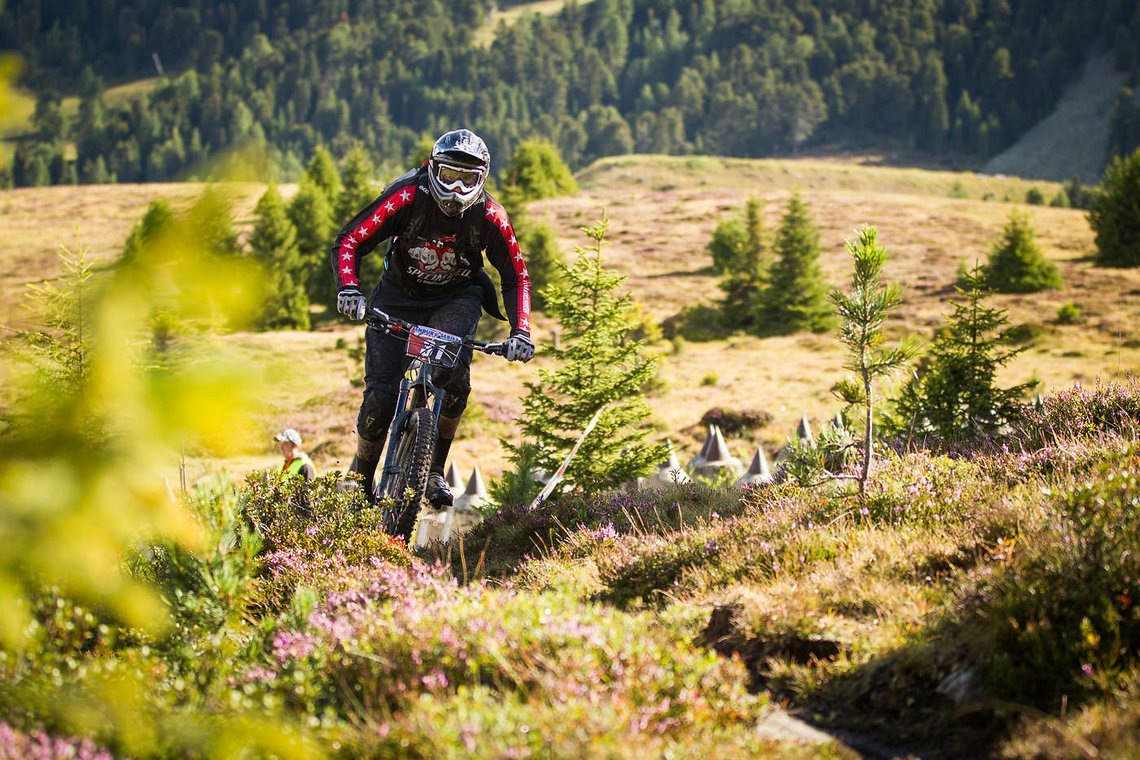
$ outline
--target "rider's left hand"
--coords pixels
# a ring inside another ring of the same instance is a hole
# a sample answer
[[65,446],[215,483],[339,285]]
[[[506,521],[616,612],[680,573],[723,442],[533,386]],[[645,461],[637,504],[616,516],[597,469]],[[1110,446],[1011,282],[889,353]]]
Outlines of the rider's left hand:
[[535,351],[534,345],[527,335],[520,333],[512,334],[504,344],[505,350],[504,356],[509,361],[516,361],[529,362],[534,355]]

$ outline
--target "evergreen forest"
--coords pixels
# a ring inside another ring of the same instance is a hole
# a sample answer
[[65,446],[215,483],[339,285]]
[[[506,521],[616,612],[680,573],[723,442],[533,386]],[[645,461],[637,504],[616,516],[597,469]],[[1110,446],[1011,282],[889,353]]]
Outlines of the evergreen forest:
[[[360,144],[385,168],[398,168],[422,151],[422,140],[461,123],[482,134],[499,157],[509,155],[527,138],[549,139],[573,169],[602,156],[634,152],[755,157],[792,154],[816,146],[888,148],[969,166],[1007,147],[1050,110],[1091,53],[1109,52],[1134,84],[1140,64],[1140,6],[1131,0],[603,0],[569,3],[557,14],[526,14],[489,32],[490,6],[422,0],[9,0],[0,11],[0,49],[19,53],[24,72],[21,84],[37,98],[30,127],[19,141],[5,183],[18,185],[154,181],[201,177],[206,160],[238,148],[254,148],[269,178],[294,180],[317,145],[327,145],[338,158]],[[1140,107],[1128,96],[1118,102],[1112,145],[1121,155],[1140,143]],[[106,88],[149,78],[156,82],[128,98],[106,99]],[[65,114],[68,97],[79,103]]]

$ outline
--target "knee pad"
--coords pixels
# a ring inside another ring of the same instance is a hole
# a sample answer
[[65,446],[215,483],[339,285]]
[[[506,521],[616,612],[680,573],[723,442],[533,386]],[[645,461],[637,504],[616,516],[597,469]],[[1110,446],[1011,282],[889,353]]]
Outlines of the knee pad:
[[470,381],[470,370],[468,366],[458,366],[451,369],[446,377],[437,377],[436,381],[445,391],[445,396],[442,408],[442,414],[447,417],[457,418],[461,416],[466,407],[471,388]]
[[395,412],[396,395],[375,390],[366,390],[358,416],[357,425],[357,433],[362,439],[383,441]]

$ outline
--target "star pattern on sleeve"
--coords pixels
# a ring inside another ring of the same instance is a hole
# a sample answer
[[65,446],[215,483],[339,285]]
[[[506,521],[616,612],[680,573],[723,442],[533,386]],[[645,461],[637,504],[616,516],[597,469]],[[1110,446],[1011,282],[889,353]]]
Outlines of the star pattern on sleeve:
[[530,292],[530,279],[518,241],[508,217],[502,207],[492,202],[487,202],[485,209],[485,218],[498,228],[507,248],[518,282],[519,313],[518,318],[518,327],[529,332]]
[[388,197],[382,205],[378,204],[342,237],[339,248],[340,260],[343,264],[339,270],[340,287],[359,287],[357,249],[379,230],[391,216],[410,203],[415,196],[415,189],[405,187],[398,194]]

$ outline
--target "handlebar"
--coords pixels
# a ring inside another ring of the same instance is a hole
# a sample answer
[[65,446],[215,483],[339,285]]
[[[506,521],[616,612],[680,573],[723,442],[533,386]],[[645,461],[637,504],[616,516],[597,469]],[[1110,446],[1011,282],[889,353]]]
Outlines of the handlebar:
[[[391,316],[377,308],[373,307],[365,314],[364,319],[367,325],[394,336],[405,337],[418,325],[396,317]],[[489,355],[505,356],[506,349],[504,342],[489,342],[478,340],[471,336],[454,336],[460,339],[463,345]]]

